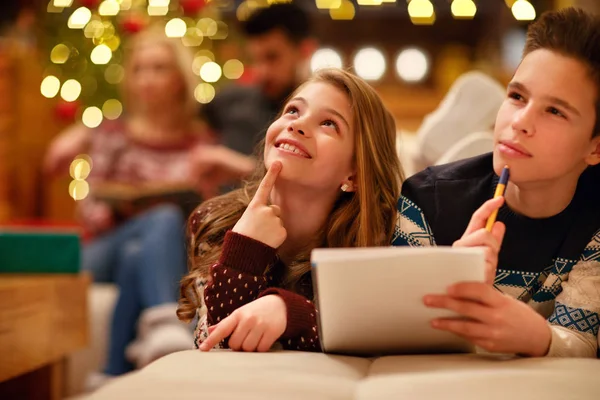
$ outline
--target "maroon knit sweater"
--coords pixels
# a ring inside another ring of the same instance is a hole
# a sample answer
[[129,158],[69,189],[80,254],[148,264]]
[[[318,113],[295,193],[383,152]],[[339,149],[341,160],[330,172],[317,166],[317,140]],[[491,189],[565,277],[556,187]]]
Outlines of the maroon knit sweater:
[[[285,331],[279,340],[285,349],[309,351],[321,351],[317,332],[316,311],[313,302],[308,299],[313,294],[308,273],[299,285],[302,294],[276,287],[280,280],[277,275],[285,269],[285,265],[280,261],[275,249],[263,243],[240,234],[228,231],[225,236],[221,255],[217,263],[213,265],[210,271],[212,280],[205,289],[205,302],[207,309],[207,321],[209,326],[217,323],[228,316],[239,307],[266,295],[279,295],[285,302],[287,309],[287,325]],[[227,348],[227,341],[221,344]]]

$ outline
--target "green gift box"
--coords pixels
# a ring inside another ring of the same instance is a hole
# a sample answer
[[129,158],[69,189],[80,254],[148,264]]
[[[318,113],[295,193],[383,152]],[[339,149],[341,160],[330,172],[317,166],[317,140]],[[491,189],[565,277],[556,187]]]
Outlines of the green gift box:
[[80,251],[81,247],[79,232],[71,230],[64,230],[25,228],[0,228],[0,273],[78,273],[80,269]]

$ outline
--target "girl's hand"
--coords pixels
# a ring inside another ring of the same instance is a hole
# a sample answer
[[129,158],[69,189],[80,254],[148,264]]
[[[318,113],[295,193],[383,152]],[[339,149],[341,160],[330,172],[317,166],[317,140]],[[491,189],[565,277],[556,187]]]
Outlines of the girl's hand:
[[474,213],[466,230],[462,237],[453,244],[453,247],[485,247],[486,263],[485,282],[492,285],[495,279],[499,253],[506,228],[502,222],[495,222],[490,233],[485,228],[487,220],[492,213],[500,208],[504,202],[504,197],[499,197],[487,201]]
[[271,191],[282,168],[281,162],[274,162],[263,179],[255,195],[242,216],[234,226],[232,231],[254,239],[276,249],[285,241],[287,234],[280,217],[280,207],[268,204]]
[[528,305],[516,299],[502,293],[489,284],[477,282],[465,282],[450,286],[446,295],[429,295],[424,298],[425,305],[432,308],[439,308],[451,310],[466,318],[462,319],[448,318],[440,318],[432,321],[433,328],[451,332],[465,338],[475,345],[491,352],[519,354],[540,357],[547,355],[551,340],[551,330],[545,319]]
[[267,352],[285,331],[287,324],[287,310],[283,299],[277,295],[266,295],[239,308],[216,325],[209,327],[209,337],[198,347],[202,351],[209,351],[229,336],[228,345],[234,351],[260,352]]

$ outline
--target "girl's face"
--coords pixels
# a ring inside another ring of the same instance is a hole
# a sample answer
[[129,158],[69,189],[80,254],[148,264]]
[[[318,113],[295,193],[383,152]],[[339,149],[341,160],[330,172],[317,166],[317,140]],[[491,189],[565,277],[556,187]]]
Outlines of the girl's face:
[[129,70],[128,82],[132,96],[132,100],[137,102],[144,107],[152,109],[159,107],[163,107],[174,102],[180,103],[184,86],[182,78],[170,49],[166,45],[144,44],[136,49],[132,56],[133,60]]
[[304,85],[286,105],[280,117],[271,124],[266,134],[264,161],[268,169],[275,160],[280,160],[283,166],[279,179],[312,189],[324,191],[336,191],[354,175],[354,134],[351,104],[346,94],[330,84],[321,82],[314,82]]

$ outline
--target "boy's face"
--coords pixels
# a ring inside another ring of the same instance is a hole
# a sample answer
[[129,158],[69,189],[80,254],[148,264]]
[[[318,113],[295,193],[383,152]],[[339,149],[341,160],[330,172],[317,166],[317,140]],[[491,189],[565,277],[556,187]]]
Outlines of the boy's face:
[[595,106],[598,95],[598,89],[589,77],[584,64],[575,59],[544,49],[540,49],[530,53],[523,59],[507,89],[507,96],[497,115],[494,136],[494,170],[499,175],[504,165],[509,165],[511,172],[511,180],[516,184],[538,183],[576,180],[587,166],[600,161],[597,155],[600,144],[600,137],[592,139],[592,133],[596,118],[596,110]]

